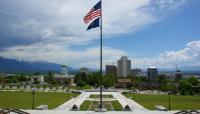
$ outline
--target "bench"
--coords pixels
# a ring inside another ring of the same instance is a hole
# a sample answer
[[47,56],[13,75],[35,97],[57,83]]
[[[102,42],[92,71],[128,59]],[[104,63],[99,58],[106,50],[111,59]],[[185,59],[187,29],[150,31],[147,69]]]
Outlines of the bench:
[[48,110],[48,105],[41,105],[37,107],[36,110]]
[[167,111],[167,108],[164,107],[159,105],[156,105],[155,108],[156,110],[161,111]]

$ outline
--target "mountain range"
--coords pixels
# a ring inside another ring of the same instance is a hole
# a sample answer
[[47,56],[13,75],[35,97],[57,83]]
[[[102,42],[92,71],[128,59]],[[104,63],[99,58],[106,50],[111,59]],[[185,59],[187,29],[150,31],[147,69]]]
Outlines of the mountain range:
[[[52,71],[59,72],[61,71],[61,67],[62,65],[54,63],[42,61],[34,61],[30,62],[22,60],[22,61],[17,60],[13,59],[3,58],[5,57],[0,57],[0,72],[47,72],[51,70]],[[69,71],[75,70],[72,68],[67,66],[67,70],[71,70]]]

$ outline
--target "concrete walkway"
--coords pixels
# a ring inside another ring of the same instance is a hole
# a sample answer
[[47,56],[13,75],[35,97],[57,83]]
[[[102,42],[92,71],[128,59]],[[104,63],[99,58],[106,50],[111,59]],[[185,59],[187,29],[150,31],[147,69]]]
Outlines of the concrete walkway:
[[70,100],[61,105],[55,109],[56,111],[60,110],[69,111],[71,110],[74,104],[78,106],[79,109],[80,107],[80,105],[84,102],[86,98],[88,98],[90,94],[89,94],[86,92],[82,92],[78,97],[74,98],[73,98]]
[[[98,95],[100,93],[98,92],[82,92],[79,96],[70,100],[56,108],[55,111],[70,111],[74,104],[77,105],[78,108],[80,108],[80,105],[86,100],[92,100],[89,97],[89,96],[94,94]],[[114,99],[118,100],[119,102],[123,107],[123,108],[127,105],[129,105],[132,111],[147,111],[147,109],[142,106],[134,101],[128,98],[127,98],[120,93],[118,92],[103,92],[103,96],[104,95],[108,94],[113,95]]]
[[123,107],[126,107],[124,106],[129,105],[132,111],[149,111],[141,105],[131,99],[127,98],[120,93],[116,93],[118,92],[114,93],[114,95],[118,100]]

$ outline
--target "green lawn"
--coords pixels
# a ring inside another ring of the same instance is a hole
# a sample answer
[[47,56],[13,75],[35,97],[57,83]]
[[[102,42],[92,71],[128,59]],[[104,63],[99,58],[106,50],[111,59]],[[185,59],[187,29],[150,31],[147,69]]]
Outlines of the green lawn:
[[[108,95],[110,94],[106,95],[102,95],[103,98],[113,98],[113,95]],[[91,96],[90,94],[90,98],[100,98],[100,95],[96,95],[92,94]]]
[[123,109],[122,105],[117,101],[112,101],[114,102],[111,102],[113,107],[115,111],[122,111]]
[[[168,95],[156,95],[140,94],[136,94],[134,99],[134,94],[124,94],[125,96],[129,98],[130,97],[137,102],[147,108],[153,110],[155,109],[155,105],[161,105],[167,108],[168,108],[168,103],[169,105],[168,98],[169,98]],[[200,96],[179,96],[171,95],[171,109],[174,110],[200,110]]]
[[90,106],[92,102],[93,101],[89,101],[87,100],[85,101],[81,104],[80,109],[82,111],[90,110]]
[[[107,109],[107,111],[112,111],[113,110],[118,111],[122,111],[123,109],[122,105],[117,101],[110,101],[112,102],[107,101],[105,102],[103,102],[103,107]],[[93,111],[98,108],[99,104],[99,102],[97,101],[87,101],[89,100],[85,101],[81,104],[80,108],[80,112],[81,111],[93,110]]]
[[[32,96],[31,92],[0,92],[0,108],[9,108],[26,109],[31,109],[32,105]],[[35,95],[35,107],[36,107],[40,105],[48,105],[49,110],[50,109],[53,109],[67,101],[72,97],[74,97],[78,96],[78,94],[70,93],[54,93],[40,92],[36,92]]]

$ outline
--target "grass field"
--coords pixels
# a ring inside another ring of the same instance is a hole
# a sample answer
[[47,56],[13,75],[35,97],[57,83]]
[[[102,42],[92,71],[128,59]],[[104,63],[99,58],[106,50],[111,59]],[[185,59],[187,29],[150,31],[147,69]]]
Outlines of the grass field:
[[[31,92],[0,92],[0,108],[9,108],[26,109],[31,109],[32,105],[32,96]],[[54,93],[40,92],[36,92],[35,95],[35,107],[39,106],[40,105],[48,105],[49,110],[50,109],[53,109],[67,101],[73,97],[79,96],[77,95],[79,94],[69,93]]]
[[[108,95],[110,94],[106,95],[102,95],[103,98],[113,98],[113,95]],[[100,98],[100,95],[96,95],[92,94],[94,95],[90,95],[90,98]]]
[[93,101],[89,101],[87,100],[85,101],[81,104],[80,109],[82,111],[90,110],[91,109],[90,106],[92,102]]
[[[134,99],[134,94],[124,94],[127,98],[132,97],[132,99],[145,107],[149,109],[153,110],[155,109],[155,105],[161,105],[167,108],[168,108],[168,103],[169,105],[168,98],[169,98],[168,95],[156,95],[140,94],[136,94]],[[171,109],[174,110],[198,110],[196,109],[200,110],[200,96],[179,96],[171,95]]]
[[[123,109],[122,105],[117,101],[110,101],[112,102],[107,101],[105,102],[103,102],[103,107],[107,109],[107,111],[112,111],[113,110],[118,111],[122,111]],[[89,101],[87,100],[83,102],[80,107],[80,111],[82,111],[93,110],[93,111],[98,108],[99,104],[99,102],[95,101]]]
[[114,110],[117,111],[122,111],[123,109],[122,105],[117,101],[112,101],[114,102],[111,102]]

